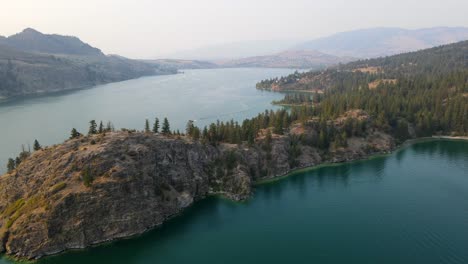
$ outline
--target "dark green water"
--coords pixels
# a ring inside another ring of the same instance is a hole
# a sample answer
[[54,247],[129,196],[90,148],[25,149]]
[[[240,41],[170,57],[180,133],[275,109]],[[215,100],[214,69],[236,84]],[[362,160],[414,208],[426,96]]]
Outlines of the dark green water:
[[303,263],[468,263],[468,142],[456,141],[433,141],[416,143],[390,156],[301,172],[279,181],[259,186],[250,201],[240,204],[216,198],[210,198],[199,202],[184,213],[155,230],[142,236],[83,251],[75,252],[44,259],[41,263],[89,263]]

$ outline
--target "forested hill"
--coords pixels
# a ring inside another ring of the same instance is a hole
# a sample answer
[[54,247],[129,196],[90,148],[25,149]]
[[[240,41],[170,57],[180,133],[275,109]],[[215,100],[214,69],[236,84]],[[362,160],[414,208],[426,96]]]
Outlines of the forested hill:
[[[342,65],[322,71],[313,71],[302,73],[296,73],[283,77],[264,80],[257,84],[257,88],[262,89],[270,89],[278,91],[285,90],[308,90],[322,92],[327,88],[338,86],[357,87],[355,86],[374,88],[381,83],[395,83],[397,79],[406,78],[415,78],[417,77],[430,79],[439,76],[461,72],[465,73],[468,69],[468,41],[465,41],[457,43],[433,48],[420,51],[380,58],[366,60],[362,60]],[[460,83],[460,87],[464,86]]]
[[[411,136],[429,136],[437,134],[450,135],[468,135],[468,41],[458,43],[395,56],[355,62],[319,72],[296,73],[285,77],[263,81],[256,85],[260,89],[313,91],[313,113],[326,120],[332,118],[353,109],[362,109],[375,118],[375,124],[378,129],[388,132],[401,139],[405,139]],[[310,97],[298,96],[288,96],[280,103],[289,104],[306,104],[311,101]]]
[[294,47],[295,49],[318,50],[322,52],[339,56],[348,56],[360,58],[374,58],[410,52],[453,43],[466,40],[468,39],[468,28],[460,27],[434,27],[432,28],[414,29],[392,28],[370,28],[338,33],[328,37],[312,40]]
[[352,62],[340,67],[343,70],[352,70],[361,69],[365,67],[379,67],[383,73],[389,76],[397,77],[402,75],[407,76],[412,76],[420,74],[444,74],[459,70],[466,70],[468,67],[468,41],[464,41],[453,44],[446,45],[424,50],[381,58]]
[[52,92],[87,87],[100,84],[125,80],[149,75],[175,73],[177,71],[158,64],[150,64],[114,55],[105,55],[99,49],[95,48],[75,37],[43,34],[32,29],[27,29],[22,32],[7,38],[0,36],[0,99],[16,96]]

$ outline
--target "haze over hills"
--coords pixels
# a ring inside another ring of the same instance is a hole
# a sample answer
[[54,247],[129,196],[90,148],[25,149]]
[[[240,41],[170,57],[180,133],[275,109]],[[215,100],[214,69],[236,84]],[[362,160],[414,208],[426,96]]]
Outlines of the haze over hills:
[[225,67],[256,67],[279,68],[323,68],[341,63],[349,62],[355,59],[348,57],[340,57],[323,53],[318,51],[308,50],[290,50],[271,55],[250,57],[246,58],[220,62],[218,64]]
[[95,48],[75,37],[43,34],[33,29],[29,28],[8,38],[0,37],[0,99],[14,96],[43,93],[82,88],[100,84],[125,80],[148,75],[175,73],[176,71],[157,64],[150,64],[135,60],[128,59],[117,55],[105,55],[99,49]]
[[250,41],[230,43],[220,44],[197,48],[184,50],[167,55],[166,58],[174,58],[186,60],[206,60],[210,61],[238,59],[247,57],[269,55],[286,50],[298,42],[294,40],[262,40],[258,41]]
[[297,45],[292,49],[307,50],[317,50],[322,52],[339,56],[347,56],[363,58],[371,58],[391,55],[413,51],[429,48],[436,46],[458,42],[468,39],[468,28],[458,27],[435,27],[431,28],[411,30],[399,28],[376,28],[357,30],[335,34],[331,36],[310,41]]
[[[441,45],[448,44],[468,39],[468,28],[458,27],[435,27],[431,28],[411,30],[399,28],[378,28],[364,29],[340,33],[299,44],[292,41],[268,41],[231,43],[192,50],[173,54],[171,58],[180,58],[184,60],[165,60],[166,65],[178,68],[203,68],[206,64],[208,68],[219,67],[271,67],[294,68],[322,68],[351,61],[360,58],[372,58],[392,55],[429,48]],[[187,63],[186,58],[197,59],[195,64]]]

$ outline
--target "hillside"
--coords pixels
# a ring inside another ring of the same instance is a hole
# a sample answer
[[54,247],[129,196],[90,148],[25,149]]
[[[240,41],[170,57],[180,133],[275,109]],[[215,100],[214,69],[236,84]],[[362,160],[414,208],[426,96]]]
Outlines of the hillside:
[[361,58],[371,58],[391,55],[430,48],[441,45],[453,43],[465,40],[468,40],[468,28],[437,27],[439,28],[432,28],[411,30],[398,28],[376,28],[359,30],[340,33],[327,37],[314,40],[297,45],[292,49],[305,50],[316,50],[337,56],[347,56]]
[[348,57],[339,57],[315,51],[307,51],[290,50],[269,55],[248,57],[236,59],[215,60],[211,61],[193,60],[170,59],[148,60],[144,60],[144,62],[153,63],[169,68],[182,69],[200,69],[223,68],[229,68],[244,67],[248,68],[252,67],[275,68],[317,69],[320,69],[335,65],[352,61],[356,59]]
[[352,61],[352,58],[343,58],[315,51],[297,50],[290,50],[271,55],[262,56],[258,56],[220,62],[218,64],[224,67],[255,67],[278,68],[302,68],[309,69],[313,68],[315,69],[324,68],[341,63]]
[[[306,90],[324,92],[325,90],[344,86],[343,82],[349,79],[353,81],[360,82],[359,85],[368,86],[372,83],[378,82],[382,80],[392,80],[414,78],[421,76],[427,78],[432,74],[436,73],[440,75],[452,73],[454,71],[466,71],[468,68],[468,62],[465,55],[468,54],[468,41],[463,41],[458,43],[437,47],[416,52],[401,54],[388,57],[357,61],[320,71],[311,71],[303,73],[297,73],[287,76],[263,81],[257,84],[257,88],[278,91],[301,90]],[[357,83],[353,83],[353,87],[356,88]]]
[[125,80],[148,75],[176,73],[174,69],[167,69],[156,64],[149,64],[114,55],[106,56],[100,50],[81,42],[78,38],[55,35],[46,35],[31,29],[27,29],[22,32],[7,38],[0,39],[0,99],[16,96],[53,92],[88,87],[100,84]]
[[[381,58],[354,62],[335,68],[322,71],[314,71],[303,73],[296,73],[289,76],[263,81],[257,84],[257,89],[266,89],[278,91],[293,90],[312,92],[313,102],[312,112],[318,112],[327,117],[334,117],[352,109],[362,109],[377,119],[382,130],[391,133],[400,134],[396,136],[406,140],[412,132],[417,136],[430,136],[435,134],[450,135],[468,135],[468,76],[468,40],[458,43],[442,46],[421,51]],[[310,102],[310,97],[285,97],[281,104],[301,104]]]
[[4,39],[0,39],[0,43],[22,51],[31,52],[55,54],[85,55],[105,55],[98,49],[90,46],[90,45],[83,42],[78,38],[71,36],[67,36],[43,34],[31,28],[27,28],[21,32]]

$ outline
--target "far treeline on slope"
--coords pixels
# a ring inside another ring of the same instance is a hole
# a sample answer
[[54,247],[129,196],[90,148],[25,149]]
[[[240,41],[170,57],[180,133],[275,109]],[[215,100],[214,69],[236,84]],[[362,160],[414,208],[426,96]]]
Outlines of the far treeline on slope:
[[386,131],[402,132],[402,139],[407,138],[411,133],[407,134],[401,127],[409,127],[408,132],[415,132],[417,136],[429,136],[435,134],[448,134],[467,135],[468,128],[468,40],[458,43],[442,46],[421,51],[381,58],[354,62],[331,69],[301,73],[297,72],[289,76],[265,80],[257,84],[257,88],[278,91],[297,91],[312,92],[311,96],[286,96],[282,103],[287,103],[299,105],[314,105],[320,115],[327,119],[352,109],[362,109],[375,117]]
[[17,96],[53,92],[88,87],[99,84],[125,80],[150,75],[176,73],[176,70],[167,68],[156,64],[150,64],[135,60],[128,59],[117,55],[105,55],[99,49],[92,47],[75,37],[43,34],[33,29],[26,29],[20,33],[6,38],[0,36],[0,99]]

